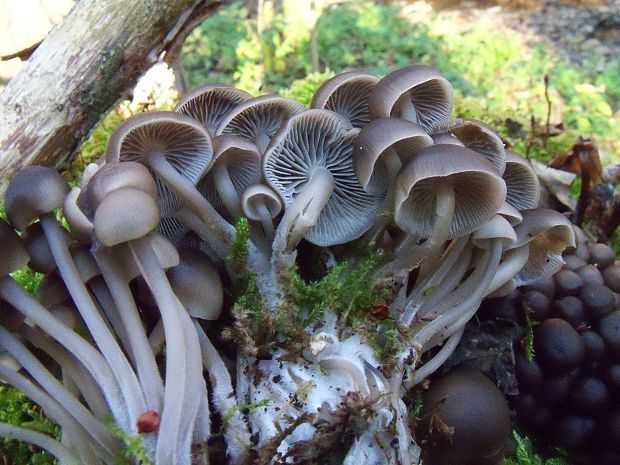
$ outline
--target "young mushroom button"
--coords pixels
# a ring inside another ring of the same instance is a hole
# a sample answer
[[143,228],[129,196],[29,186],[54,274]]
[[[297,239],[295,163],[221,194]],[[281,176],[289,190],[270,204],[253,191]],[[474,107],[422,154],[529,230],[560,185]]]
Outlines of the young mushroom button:
[[[302,237],[317,245],[326,246],[348,242],[360,236],[370,227],[383,201],[384,195],[372,195],[365,192],[355,175],[352,164],[352,144],[358,130],[349,130],[348,122],[335,113],[327,110],[309,110],[290,119],[274,139],[264,158],[263,169],[266,180],[281,196],[286,206],[285,212],[277,231],[273,250],[293,249]],[[277,241],[284,241],[284,247]]]

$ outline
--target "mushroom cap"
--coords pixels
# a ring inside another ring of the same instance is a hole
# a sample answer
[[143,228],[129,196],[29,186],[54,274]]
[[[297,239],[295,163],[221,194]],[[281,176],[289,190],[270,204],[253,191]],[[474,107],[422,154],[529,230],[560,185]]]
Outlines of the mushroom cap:
[[[26,228],[22,237],[23,242],[30,257],[28,265],[33,271],[45,274],[52,272],[57,266],[48,242],[40,223],[34,223]],[[63,228],[61,233],[67,244],[71,241]]]
[[216,269],[203,254],[190,250],[183,249],[179,251],[180,261],[178,265],[171,268],[166,272],[172,288],[192,317],[207,320],[215,320],[220,316],[223,306],[223,288],[221,279]]
[[257,221],[261,220],[261,216],[256,208],[256,202],[261,201],[263,202],[270,214],[272,219],[278,216],[282,210],[282,201],[276,191],[266,185],[260,184],[254,184],[247,187],[242,194],[242,208],[245,216],[249,219]]
[[481,372],[472,368],[459,368],[432,382],[425,396],[423,410],[424,416],[420,426],[428,433],[430,427],[429,422],[433,420],[441,422],[451,429],[451,434],[442,429],[443,433],[432,430],[429,440],[424,442],[431,445],[430,449],[424,451],[424,462],[433,465],[460,465],[474,460],[494,455],[502,449],[511,429],[510,414],[507,402],[504,396],[494,383]]
[[472,236],[473,242],[476,247],[485,249],[489,247],[491,241],[496,239],[502,241],[502,247],[506,249],[515,242],[517,238],[514,230],[510,224],[503,216],[497,214],[482,225],[476,230],[474,231]]
[[510,247],[514,248],[529,243],[530,253],[528,261],[519,274],[520,284],[525,284],[542,277],[551,275],[563,266],[562,252],[568,247],[574,246],[575,236],[570,223],[565,216],[553,210],[545,209],[522,210],[523,221],[514,228],[517,235],[517,242]]
[[30,259],[25,247],[19,235],[14,231],[12,227],[0,218],[0,277],[4,277],[20,268],[26,266]]
[[435,145],[421,150],[400,172],[396,181],[394,220],[400,228],[416,237],[427,238],[432,235],[434,224],[436,197],[434,191],[439,185],[449,185],[454,189],[455,203],[454,217],[447,240],[472,232],[495,215],[504,202],[506,188],[503,181],[492,164],[478,153],[466,148],[453,145]]
[[64,303],[71,298],[64,282],[56,272],[53,273],[45,275],[41,280],[36,291],[36,296],[39,301],[44,307],[49,308]]
[[110,162],[105,164],[93,175],[81,194],[79,202],[87,216],[92,217],[99,204],[108,194],[117,189],[129,187],[144,191],[155,199],[158,195],[157,186],[153,177],[150,173],[147,167],[140,163],[132,161],[126,161],[121,163],[117,162]]
[[18,230],[24,230],[28,225],[37,220],[40,215],[52,212],[62,207],[66,195],[69,191],[69,185],[61,175],[53,169],[41,166],[31,165],[20,170],[13,176],[7,188],[4,199],[4,206],[9,222]]
[[239,105],[222,119],[215,133],[216,135],[225,134],[235,134],[250,140],[255,143],[261,153],[264,153],[273,137],[279,130],[287,119],[306,110],[302,104],[292,99],[286,98],[276,94],[270,94],[249,99]]
[[17,332],[20,327],[23,323],[25,319],[25,315],[10,304],[6,301],[0,300],[0,326],[1,326],[12,332]]
[[457,124],[450,128],[450,132],[467,147],[479,153],[489,160],[496,168],[500,176],[504,173],[506,162],[506,153],[503,142],[494,129],[481,121],[472,119],[461,119]]
[[[213,150],[211,137],[204,126],[199,122],[187,116],[172,112],[151,112],[133,116],[124,121],[111,136],[106,153],[106,159],[108,163],[116,161],[134,161],[148,166],[147,158],[155,153],[163,153],[167,161],[183,176],[191,182],[195,184],[201,179],[212,161]],[[167,216],[182,205],[179,198],[153,173],[159,194],[158,203],[162,211],[163,216]]]
[[393,183],[394,179],[389,179],[390,175],[389,165],[396,163],[396,166],[415,155],[420,149],[433,145],[432,139],[418,125],[399,118],[388,117],[372,121],[361,130],[354,143],[353,164],[356,176],[364,189],[371,193],[378,193],[387,191],[389,183]]
[[536,208],[538,204],[540,196],[540,185],[536,174],[530,164],[529,161],[520,155],[510,151],[506,151],[506,160],[505,169],[502,176],[506,182],[507,188],[506,201],[518,210],[523,210]]
[[567,321],[557,318],[552,318],[544,321],[535,327],[534,332],[534,346],[537,361],[546,369],[558,373],[567,373],[580,365],[585,353],[583,342],[575,329]]
[[202,123],[211,135],[214,136],[216,130],[223,118],[238,105],[253,97],[246,92],[228,85],[216,83],[200,87],[184,95],[177,104],[174,111],[188,116]]
[[128,187],[114,190],[103,199],[96,211],[93,222],[95,235],[100,242],[109,247],[125,242],[143,237],[156,228],[160,220],[160,212],[155,199],[144,191]]
[[339,115],[328,110],[313,109],[290,118],[274,139],[263,159],[263,172],[268,183],[281,197],[286,207],[290,206],[316,170],[328,170],[333,178],[334,184],[333,193],[313,226],[303,236],[309,241],[317,245],[326,246],[348,242],[358,237],[370,227],[384,199],[383,195],[372,195],[364,191],[354,173],[352,159],[352,143],[358,131],[354,129],[350,130],[347,121]]
[[465,147],[465,144],[456,137],[447,133],[442,133],[438,134],[432,134],[431,137],[435,145],[446,144],[455,145]]
[[335,112],[339,114],[349,121],[352,127],[361,128],[365,126],[370,120],[368,105],[369,96],[379,79],[378,77],[359,71],[349,71],[338,75],[324,82],[314,94],[310,107],[314,109],[327,109]]
[[434,124],[448,118],[452,111],[453,105],[453,90],[449,82],[434,68],[421,65],[415,65],[397,70],[387,75],[376,84],[369,98],[369,109],[371,119],[393,116],[404,118],[418,124],[427,131],[431,129]]
[[217,168],[224,167],[227,171],[232,184],[239,197],[247,186],[260,182],[262,176],[261,163],[261,155],[254,143],[239,136],[228,134],[223,134],[213,138],[214,157],[209,170],[197,184],[198,189],[218,212],[225,212],[225,207],[216,186]]
[[79,242],[86,243],[90,242],[93,228],[92,222],[78,205],[78,201],[82,191],[80,187],[73,187],[65,198],[63,205],[63,215],[69,226],[71,237]]
[[516,226],[518,224],[522,221],[522,216],[520,212],[514,207],[505,201],[500,208],[498,214],[502,215],[512,226]]

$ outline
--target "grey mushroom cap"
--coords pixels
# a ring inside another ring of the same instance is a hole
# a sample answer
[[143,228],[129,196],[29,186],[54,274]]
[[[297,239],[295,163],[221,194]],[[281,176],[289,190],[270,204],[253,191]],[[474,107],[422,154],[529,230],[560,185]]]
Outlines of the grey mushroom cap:
[[225,134],[235,134],[250,140],[255,143],[261,153],[264,153],[272,138],[279,130],[287,119],[306,110],[302,104],[292,99],[286,98],[276,94],[270,94],[250,99],[239,105],[222,120],[215,133],[216,135]]
[[30,258],[22,241],[18,234],[4,220],[0,219],[0,277],[4,277],[18,269],[26,266]]
[[247,187],[242,194],[242,206],[244,214],[247,218],[255,221],[259,221],[263,218],[259,209],[259,205],[264,207],[272,220],[278,216],[282,210],[282,201],[278,194],[271,188],[262,184],[254,184]]
[[338,75],[324,82],[314,94],[310,107],[316,109],[327,109],[335,112],[339,114],[349,121],[353,128],[362,128],[370,121],[370,117],[368,105],[369,96],[379,79],[375,76],[359,71],[350,71]]
[[398,118],[389,117],[373,120],[361,130],[354,143],[353,166],[357,177],[362,186],[370,193],[378,193],[387,191],[389,184],[393,183],[398,171],[404,162],[413,156],[422,148],[434,145],[431,137],[425,133],[423,129],[411,122]]
[[445,185],[454,191],[455,204],[453,220],[446,239],[451,239],[472,232],[495,215],[502,205],[505,199],[506,186],[494,167],[490,162],[475,151],[454,145],[436,145],[421,150],[401,171],[397,179],[394,220],[398,226],[415,237],[424,238],[430,237],[433,231],[435,216],[436,190]]
[[197,188],[221,215],[227,218],[235,219],[241,216],[241,206],[240,195],[247,186],[260,182],[262,176],[261,161],[261,156],[256,145],[252,142],[242,137],[229,134],[217,135],[213,140],[214,156],[209,170],[198,183]]
[[520,210],[524,210],[537,208],[540,196],[540,186],[538,177],[531,166],[528,160],[516,153],[507,150],[506,155],[506,168],[502,176],[506,182],[507,190],[506,201],[514,207]]
[[213,137],[215,132],[221,121],[225,118],[227,114],[244,101],[248,100],[253,97],[246,92],[228,85],[222,84],[211,84],[198,88],[184,95],[175,107],[174,111],[188,116],[202,123]]
[[329,185],[320,187],[316,197],[325,195],[325,190],[334,189],[316,222],[304,235],[307,240],[317,245],[326,246],[348,242],[358,237],[370,227],[384,199],[383,195],[372,195],[365,192],[354,173],[352,159],[352,144],[358,131],[349,129],[348,122],[339,115],[328,110],[309,110],[290,119],[275,138],[263,160],[263,170],[266,180],[281,195],[287,210],[304,189],[306,185],[318,177],[324,177]]
[[374,88],[369,99],[369,109],[371,119],[393,116],[403,118],[418,124],[427,131],[431,129],[433,125],[448,118],[452,111],[454,99],[452,85],[434,68],[421,65],[415,65],[395,71],[385,76]]
[[130,117],[117,128],[109,142],[105,158],[108,163],[118,161],[132,161],[141,163],[148,167],[155,179],[159,194],[158,202],[164,217],[179,208],[182,202],[179,198],[153,170],[150,159],[154,155],[163,155],[167,163],[191,183],[196,184],[209,167],[212,160],[213,150],[211,137],[202,124],[187,116],[172,112],[151,112]]
[[450,128],[450,132],[468,148],[473,150],[479,153],[489,160],[496,168],[500,175],[504,173],[506,162],[506,153],[503,142],[495,130],[481,121],[472,119],[457,120]]
[[14,175],[10,182],[4,197],[4,207],[10,223],[18,230],[23,230],[42,215],[53,211],[62,207],[66,195],[70,189],[68,184],[60,174],[51,168],[32,165],[22,169]]

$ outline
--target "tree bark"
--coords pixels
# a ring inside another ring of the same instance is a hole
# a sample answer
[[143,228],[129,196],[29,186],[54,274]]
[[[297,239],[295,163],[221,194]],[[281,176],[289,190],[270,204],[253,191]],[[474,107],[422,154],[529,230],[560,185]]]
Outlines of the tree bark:
[[227,1],[201,0],[80,0],[65,18],[38,47],[24,67],[9,83],[0,95],[0,196],[4,193],[9,180],[21,167],[32,164],[53,165],[57,166],[76,151],[80,143],[106,112],[134,86],[139,77],[155,63],[177,53],[181,44],[194,25]]

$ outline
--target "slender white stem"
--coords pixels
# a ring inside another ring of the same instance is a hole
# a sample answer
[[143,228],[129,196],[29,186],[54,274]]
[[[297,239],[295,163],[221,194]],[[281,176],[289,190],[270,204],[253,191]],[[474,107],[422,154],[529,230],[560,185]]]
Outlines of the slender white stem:
[[80,460],[74,454],[57,441],[46,435],[30,430],[5,423],[0,423],[0,436],[33,444],[46,450],[59,459],[59,461],[65,464],[80,465]]
[[243,216],[241,205],[241,199],[239,194],[235,188],[229,173],[228,168],[225,163],[219,162],[215,162],[211,168],[209,174],[211,180],[229,216],[233,218],[239,218]]

